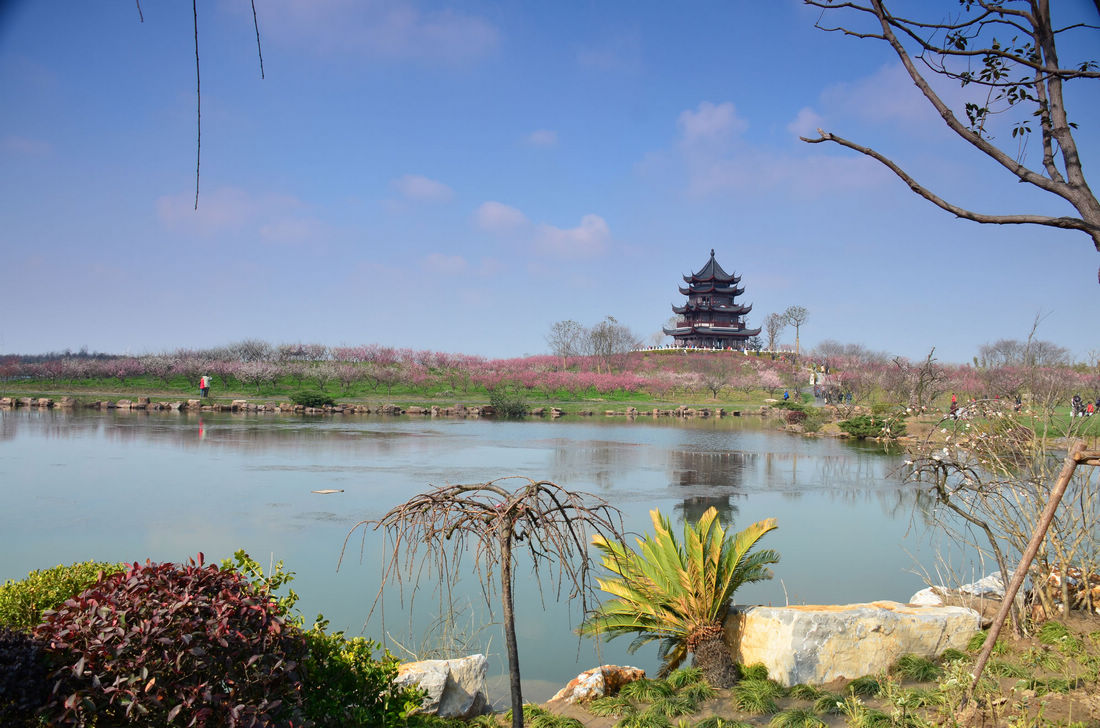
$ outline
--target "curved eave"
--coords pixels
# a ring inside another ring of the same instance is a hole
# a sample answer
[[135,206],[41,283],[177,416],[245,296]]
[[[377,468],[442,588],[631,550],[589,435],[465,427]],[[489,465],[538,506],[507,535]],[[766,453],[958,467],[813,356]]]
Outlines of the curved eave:
[[690,326],[692,327],[667,328],[663,328],[664,334],[674,336],[686,336],[690,335],[701,336],[734,336],[740,338],[747,338],[759,335],[762,329],[747,329],[727,327],[705,326]]
[[719,283],[731,283],[735,284],[740,282],[741,277],[736,275],[716,276],[701,276],[698,274],[693,274],[690,276],[686,275],[682,275],[682,279],[687,283],[691,284],[708,283],[716,282]]
[[738,296],[743,294],[745,289],[737,287],[728,287],[713,285],[701,285],[699,286],[693,285],[686,288],[681,286],[678,291],[683,295],[688,295],[710,293],[715,293],[725,295]]
[[685,335],[693,332],[692,327],[672,328],[663,327],[663,331],[666,335],[675,336]]
[[712,305],[701,305],[685,304],[681,306],[672,305],[672,311],[677,314],[684,314],[690,312],[713,312],[734,315],[744,315],[751,311],[752,305],[739,305],[727,306],[711,304]]

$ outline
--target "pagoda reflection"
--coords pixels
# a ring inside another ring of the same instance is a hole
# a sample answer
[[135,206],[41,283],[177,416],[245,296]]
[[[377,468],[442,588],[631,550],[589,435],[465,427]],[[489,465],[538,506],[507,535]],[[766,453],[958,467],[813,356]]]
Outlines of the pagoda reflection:
[[670,452],[669,468],[672,486],[690,490],[676,507],[683,520],[696,522],[708,508],[713,507],[717,510],[720,521],[727,528],[733,524],[740,509],[732,499],[744,496],[743,488],[745,473],[754,468],[758,454],[734,451],[697,451],[675,450]]

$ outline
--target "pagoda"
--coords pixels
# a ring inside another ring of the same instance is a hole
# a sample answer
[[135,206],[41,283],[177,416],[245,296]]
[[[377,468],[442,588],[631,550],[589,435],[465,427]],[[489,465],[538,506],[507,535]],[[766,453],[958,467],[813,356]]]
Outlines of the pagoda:
[[738,287],[741,277],[726,273],[716,260],[713,248],[709,260],[700,270],[690,276],[682,276],[687,286],[680,286],[679,291],[688,298],[684,305],[672,307],[673,311],[681,317],[674,328],[663,328],[664,333],[673,337],[678,347],[723,349],[727,348],[744,349],[749,338],[760,334],[761,328],[749,329],[741,318],[753,309],[751,305],[736,304],[736,298],[744,293],[744,288]]

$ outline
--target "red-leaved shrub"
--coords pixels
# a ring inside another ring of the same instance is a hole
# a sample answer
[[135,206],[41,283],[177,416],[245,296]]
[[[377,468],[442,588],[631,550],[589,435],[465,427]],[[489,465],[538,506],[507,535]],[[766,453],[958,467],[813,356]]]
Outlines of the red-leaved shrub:
[[53,697],[43,716],[53,724],[84,725],[292,726],[301,725],[301,687],[297,669],[306,647],[301,630],[288,623],[266,589],[248,583],[239,573],[205,564],[201,553],[187,564],[135,563],[124,573],[107,576],[45,617],[34,632],[65,664],[51,674]]

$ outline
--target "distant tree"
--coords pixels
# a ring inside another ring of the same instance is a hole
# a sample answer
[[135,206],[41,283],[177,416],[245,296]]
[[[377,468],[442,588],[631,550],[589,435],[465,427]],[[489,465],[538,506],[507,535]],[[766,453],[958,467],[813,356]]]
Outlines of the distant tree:
[[733,370],[732,362],[728,353],[708,356],[702,363],[700,369],[700,375],[704,387],[711,392],[712,398],[716,400],[719,394],[729,383]]
[[567,358],[580,355],[583,347],[586,334],[585,327],[572,319],[555,322],[552,326],[546,338],[553,354],[562,359],[562,368],[566,368]]
[[227,347],[229,356],[237,361],[248,362],[264,361],[273,358],[274,351],[270,344],[265,341],[258,339],[246,339],[231,344]]
[[775,313],[771,313],[764,319],[764,326],[767,336],[767,349],[770,351],[775,351],[777,342],[783,330],[787,326],[787,321],[783,314]]
[[803,306],[792,305],[787,308],[782,315],[786,323],[794,327],[796,331],[796,337],[795,341],[796,355],[800,355],[799,331],[801,326],[805,323],[809,315],[808,310]]
[[[922,19],[892,14],[885,0],[804,0],[827,14],[844,13],[851,23],[839,26],[823,25],[820,19],[816,27],[859,38],[881,40],[890,46],[921,93],[955,135],[1007,170],[1011,178],[1069,202],[1080,217],[1031,214],[983,214],[952,204],[921,185],[891,159],[877,151],[819,129],[817,138],[802,138],[809,143],[833,142],[879,161],[903,180],[916,194],[960,218],[988,224],[1031,224],[1082,231],[1090,237],[1100,252],[1100,202],[1087,184],[1074,135],[1077,125],[1070,121],[1063,96],[1063,85],[1070,81],[1100,79],[1100,72],[1092,59],[1077,57],[1071,62],[1060,61],[1055,42],[1067,31],[1090,32],[1100,30],[1097,25],[1078,22],[1060,27],[1052,18],[1049,0],[960,0],[953,11],[941,11],[939,18]],[[964,108],[966,121],[959,119],[925,77],[928,72],[958,81],[975,92]],[[994,141],[991,118],[1007,113],[1012,132],[999,147]],[[1041,171],[1025,166],[1027,140],[1038,129]],[[1095,39],[1062,49],[1100,47]],[[913,8],[943,7],[938,3],[916,3]]]
[[759,352],[763,347],[763,343],[758,334],[749,338],[746,342],[746,348],[749,350]]
[[604,320],[587,330],[587,352],[597,360],[597,372],[601,372],[601,366],[610,372],[615,364],[619,363],[622,358],[632,350],[638,348],[640,342],[637,336],[627,327],[619,322],[612,316],[607,316]]

